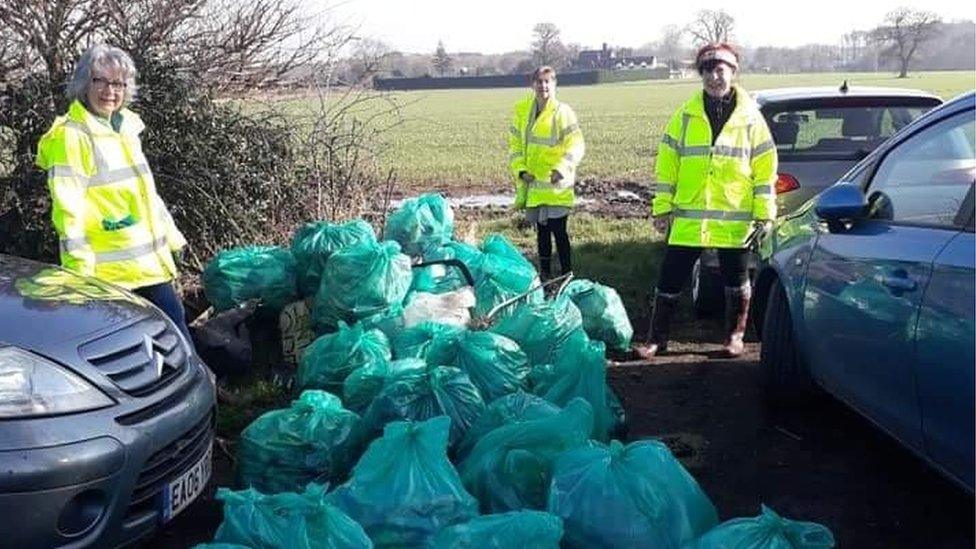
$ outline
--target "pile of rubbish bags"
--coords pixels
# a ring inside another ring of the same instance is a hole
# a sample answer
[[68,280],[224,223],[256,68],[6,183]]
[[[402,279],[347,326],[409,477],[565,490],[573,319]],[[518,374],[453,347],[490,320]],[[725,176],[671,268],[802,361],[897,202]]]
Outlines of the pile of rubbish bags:
[[[666,547],[822,548],[834,545],[829,530],[819,525],[785,520],[764,507],[760,516],[719,523],[717,510],[695,480],[659,440],[625,441],[625,413],[606,380],[606,348],[626,349],[633,333],[620,298],[611,287],[578,279],[547,299],[534,266],[502,235],[488,235],[478,247],[454,240],[454,215],[441,195],[427,195],[408,200],[388,218],[380,239],[364,221],[310,224],[297,231],[291,248],[253,247],[225,250],[207,266],[203,284],[216,309],[228,310],[252,299],[268,311],[280,310],[292,300],[305,299],[317,337],[298,361],[295,386],[300,395],[289,408],[266,412],[243,431],[238,449],[237,492],[223,487],[217,497],[224,502],[224,520],[213,542],[254,547]],[[459,260],[469,269],[473,287],[462,272],[439,260]]]

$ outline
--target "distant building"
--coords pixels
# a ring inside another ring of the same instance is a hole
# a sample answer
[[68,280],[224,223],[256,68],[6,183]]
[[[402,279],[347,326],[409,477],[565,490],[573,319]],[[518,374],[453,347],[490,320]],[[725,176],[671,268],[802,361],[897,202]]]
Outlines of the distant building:
[[603,43],[601,50],[581,50],[574,68],[578,70],[599,69],[611,70],[615,69],[656,68],[658,65],[656,56],[639,56],[629,55],[629,48],[626,56],[608,47],[607,43]]

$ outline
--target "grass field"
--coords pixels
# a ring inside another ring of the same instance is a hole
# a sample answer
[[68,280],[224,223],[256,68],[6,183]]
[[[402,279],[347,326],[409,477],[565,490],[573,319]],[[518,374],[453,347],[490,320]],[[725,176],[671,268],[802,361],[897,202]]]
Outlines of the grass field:
[[[529,91],[520,89],[447,90],[400,92],[394,96],[402,102],[404,122],[389,133],[389,154],[382,160],[386,166],[395,168],[401,181],[421,186],[430,184],[477,185],[506,183],[506,136],[513,103]],[[612,181],[649,181],[657,144],[668,116],[700,86],[699,80],[648,81],[590,86],[567,86],[559,89],[558,97],[572,106],[578,115],[587,144],[587,153],[580,170],[580,176]],[[789,86],[838,85],[846,78],[851,85],[905,87],[931,91],[946,99],[976,87],[974,72],[918,72],[903,80],[886,73],[767,75],[744,74],[740,83],[748,90]]]

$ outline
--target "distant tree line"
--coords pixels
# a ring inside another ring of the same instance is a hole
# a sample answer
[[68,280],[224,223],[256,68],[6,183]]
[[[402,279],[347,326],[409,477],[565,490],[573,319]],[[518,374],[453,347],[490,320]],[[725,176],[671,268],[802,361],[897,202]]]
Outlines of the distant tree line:
[[[844,70],[869,71],[895,71],[903,77],[911,70],[937,70],[976,69],[976,25],[972,20],[944,22],[934,13],[906,8],[898,8],[884,15],[876,27],[862,30],[854,29],[843,36],[839,43],[815,43],[796,47],[742,46],[743,70],[772,73],[825,72]],[[389,77],[404,77],[517,74],[525,74],[541,64],[553,65],[558,71],[573,70],[582,48],[579,44],[563,42],[560,30],[551,22],[541,22],[535,25],[526,49],[499,54],[484,54],[472,52],[451,52],[441,40],[432,54],[395,52],[385,45],[378,49],[371,43],[374,62],[368,66],[373,74]],[[669,24],[661,28],[657,39],[636,48],[614,47],[620,55],[653,55],[673,68],[689,68],[696,48],[705,42],[726,41],[741,45],[749,42],[749,37],[737,35],[735,17],[721,10],[700,10],[685,25]],[[362,80],[364,64],[347,65],[347,79]]]

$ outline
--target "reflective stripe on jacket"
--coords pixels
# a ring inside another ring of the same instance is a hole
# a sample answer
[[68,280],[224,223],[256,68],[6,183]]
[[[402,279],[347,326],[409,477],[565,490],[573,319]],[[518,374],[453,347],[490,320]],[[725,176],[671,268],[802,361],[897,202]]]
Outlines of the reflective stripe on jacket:
[[[509,129],[509,168],[516,185],[516,207],[533,207],[543,205],[571,207],[575,202],[574,185],[577,167],[585,152],[584,140],[575,114],[569,106],[551,97],[534,121],[530,121],[535,101],[534,93],[515,104],[513,122]],[[536,180],[528,186],[517,177],[523,170],[530,173]],[[550,179],[552,170],[557,170],[564,178],[557,184],[551,184]]]
[[707,247],[740,248],[744,246],[754,220],[772,220],[776,216],[775,185],[777,174],[777,153],[768,127],[757,106],[743,89],[736,87],[736,107],[713,145],[711,127],[704,108],[703,90],[699,92],[673,114],[658,149],[652,214],[656,216],[668,213],[674,214],[668,244]]
[[76,272],[111,282],[127,288],[136,288],[173,280],[177,272],[171,253],[185,246],[186,242],[156,190],[152,174],[142,152],[139,135],[145,126],[136,114],[125,109],[121,111],[122,123],[118,133],[99,120],[77,100],[69,107],[67,115],[59,117],[39,142],[36,164],[48,172],[48,184],[52,200],[52,219],[60,240],[60,255],[62,266]]

